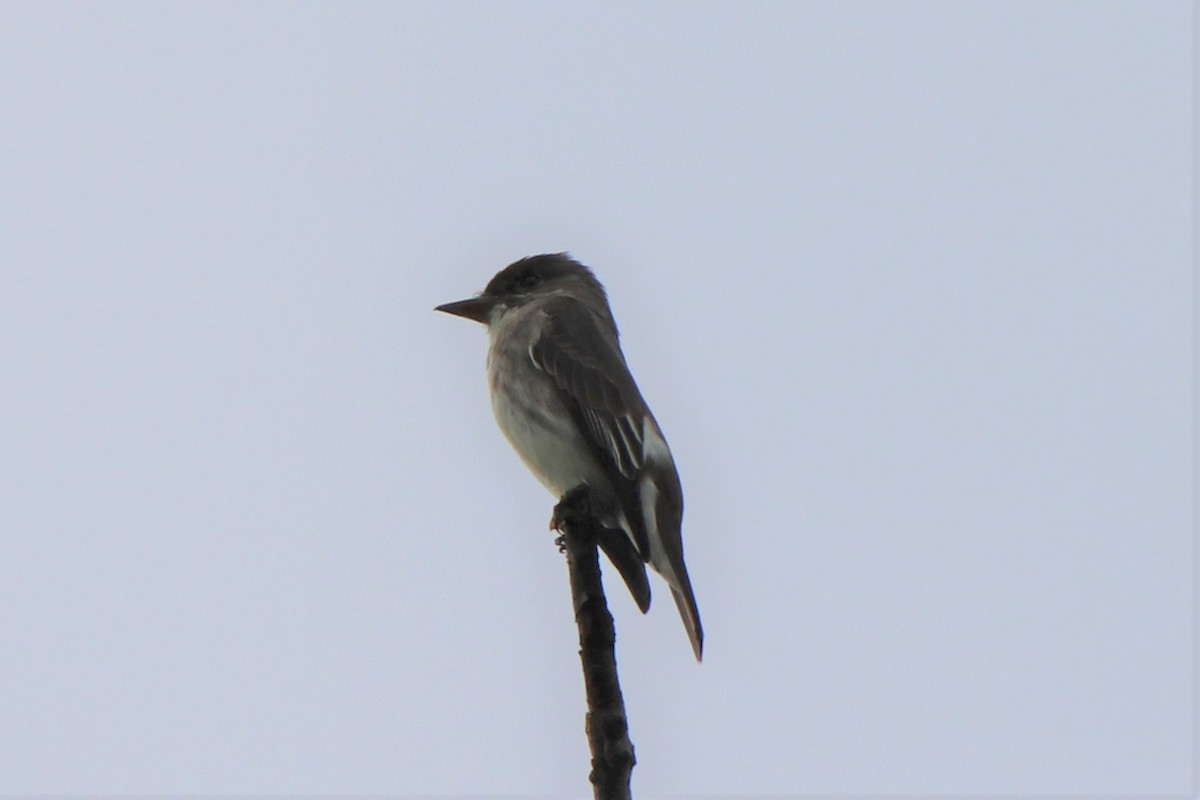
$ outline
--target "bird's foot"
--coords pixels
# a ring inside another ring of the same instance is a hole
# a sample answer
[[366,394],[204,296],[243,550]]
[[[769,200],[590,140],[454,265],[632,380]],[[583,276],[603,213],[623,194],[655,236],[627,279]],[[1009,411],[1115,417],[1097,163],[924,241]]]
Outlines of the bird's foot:
[[553,531],[562,531],[573,519],[577,519],[589,513],[588,498],[589,487],[585,484],[580,484],[563,495],[559,502],[554,508],[549,524],[549,529]]
[[[589,488],[586,484],[582,484],[566,492],[554,508],[549,524],[549,530],[561,533],[554,541],[560,553],[566,553],[567,548],[566,537],[566,532],[573,524],[577,527],[581,520],[586,522],[590,516]],[[579,535],[579,530],[574,530],[575,535]]]

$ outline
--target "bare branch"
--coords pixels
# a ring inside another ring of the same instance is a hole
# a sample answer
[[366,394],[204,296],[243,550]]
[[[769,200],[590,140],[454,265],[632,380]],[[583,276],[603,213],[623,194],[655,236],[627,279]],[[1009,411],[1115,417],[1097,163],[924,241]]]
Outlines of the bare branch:
[[567,493],[554,509],[554,522],[564,535],[561,540],[567,556],[574,610],[580,638],[580,652],[587,698],[586,730],[592,757],[591,781],[595,800],[629,800],[631,771],[636,762],[633,744],[629,738],[627,719],[618,677],[615,654],[615,629],[602,586],[596,540],[605,532],[590,511],[588,489],[585,484]]

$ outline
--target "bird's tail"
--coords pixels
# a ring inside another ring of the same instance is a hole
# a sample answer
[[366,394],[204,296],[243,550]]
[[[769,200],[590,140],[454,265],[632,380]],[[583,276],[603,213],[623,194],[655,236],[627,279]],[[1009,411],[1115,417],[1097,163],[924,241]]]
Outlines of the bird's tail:
[[645,565],[634,544],[623,529],[606,527],[601,524],[597,526],[599,532],[598,543],[605,554],[621,575],[640,610],[645,614],[650,607],[651,597],[650,587]]
[[703,639],[703,631],[695,599],[686,570],[682,570],[674,576],[678,579],[679,586],[670,586],[675,603],[685,627],[697,661],[702,661]]

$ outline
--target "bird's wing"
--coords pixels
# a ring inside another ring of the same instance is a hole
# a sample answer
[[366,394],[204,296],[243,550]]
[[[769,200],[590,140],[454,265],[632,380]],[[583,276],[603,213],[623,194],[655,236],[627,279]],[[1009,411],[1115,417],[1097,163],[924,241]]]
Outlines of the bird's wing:
[[601,449],[613,466],[625,480],[634,480],[643,464],[646,408],[617,344],[615,333],[608,335],[597,318],[572,298],[564,296],[550,300],[542,310],[547,319],[540,336],[530,348],[530,355],[536,365],[550,375],[565,395],[577,405],[593,444]]
[[[568,408],[576,416],[593,452],[609,478],[624,510],[638,551],[668,581],[698,660],[701,656],[703,636],[696,604],[684,562],[680,529],[683,501],[679,480],[666,442],[639,392],[620,351],[615,330],[567,295],[550,299],[542,310],[547,319],[529,352],[533,363],[553,378]],[[649,606],[648,585],[642,610]],[[652,548],[648,526],[657,540]]]
[[[576,415],[594,453],[619,494],[636,505],[636,497],[630,497],[645,460],[645,428],[648,412],[618,347],[615,331],[606,331],[601,320],[568,295],[549,300],[541,310],[546,316],[541,335],[530,347],[530,358],[555,381],[572,413]],[[639,520],[629,520],[639,550],[645,558],[649,552],[644,527]],[[637,507],[623,503],[626,508]]]

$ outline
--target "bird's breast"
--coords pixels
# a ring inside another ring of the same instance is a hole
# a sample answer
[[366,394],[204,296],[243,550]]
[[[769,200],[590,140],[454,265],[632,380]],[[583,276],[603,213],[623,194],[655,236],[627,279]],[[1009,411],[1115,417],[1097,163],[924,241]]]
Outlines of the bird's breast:
[[508,329],[502,326],[493,332],[487,365],[490,398],[497,423],[517,453],[542,484],[557,497],[583,482],[601,489],[608,484],[553,379],[534,364],[529,351],[533,339],[523,333],[519,325]]

